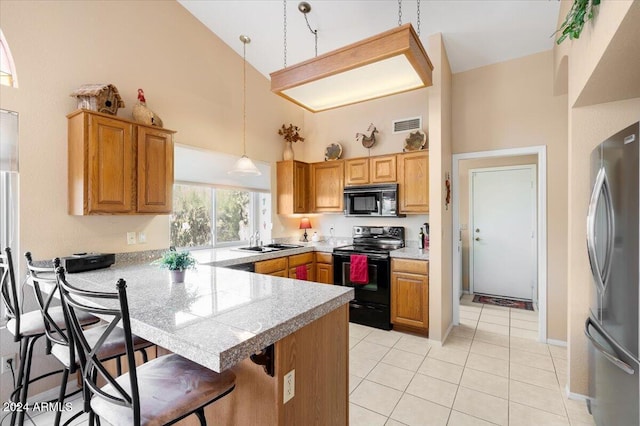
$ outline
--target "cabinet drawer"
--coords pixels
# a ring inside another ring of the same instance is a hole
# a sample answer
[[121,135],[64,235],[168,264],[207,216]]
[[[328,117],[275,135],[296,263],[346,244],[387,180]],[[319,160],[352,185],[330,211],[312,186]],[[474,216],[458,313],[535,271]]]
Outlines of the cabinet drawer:
[[321,263],[332,264],[333,261],[332,254],[328,253],[315,252],[315,259],[317,263]]
[[255,265],[255,273],[267,274],[278,271],[284,271],[286,277],[286,272],[288,268],[288,262],[286,257],[281,257],[283,258],[278,258],[264,261],[256,262]]
[[289,257],[289,268],[294,268],[297,266],[309,263],[313,263],[313,252],[308,252],[310,253],[305,253],[297,255],[293,255]]
[[420,260],[401,259],[394,258],[392,261],[392,272],[404,272],[424,275],[428,275],[428,262]]

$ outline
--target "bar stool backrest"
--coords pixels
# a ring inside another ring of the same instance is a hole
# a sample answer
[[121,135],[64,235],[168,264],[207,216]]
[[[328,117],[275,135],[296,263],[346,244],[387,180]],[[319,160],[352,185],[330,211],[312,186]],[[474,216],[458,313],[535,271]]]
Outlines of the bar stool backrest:
[[0,253],[0,290],[2,301],[5,307],[6,313],[6,318],[15,320],[15,326],[14,341],[17,342],[21,340],[20,327],[20,314],[21,314],[17,288],[12,258],[11,249],[5,247],[4,252]]
[[[134,425],[140,425],[140,402],[133,343],[126,290],[126,281],[120,278],[116,284],[116,292],[97,292],[78,288],[70,284],[66,278],[64,268],[60,267],[56,269],[63,307],[67,311],[78,350],[84,385],[96,396],[104,399],[113,404],[127,407],[133,410]],[[129,381],[131,392],[127,392],[116,380],[97,356],[100,348],[120,322],[124,333],[127,360],[129,368]],[[90,343],[84,336],[85,331],[78,320],[79,312],[87,312],[109,322],[99,340]],[[105,393],[97,383],[100,376],[112,387],[112,393]],[[110,308],[95,307],[96,305],[114,306]]]

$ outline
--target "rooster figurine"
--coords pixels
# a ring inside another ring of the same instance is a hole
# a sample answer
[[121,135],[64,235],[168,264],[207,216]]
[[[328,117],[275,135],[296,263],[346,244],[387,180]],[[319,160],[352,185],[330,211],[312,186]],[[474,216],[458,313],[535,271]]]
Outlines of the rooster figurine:
[[375,136],[378,132],[375,126],[371,123],[367,130],[367,133],[356,133],[356,140],[362,143],[363,147],[367,148],[371,148],[375,144],[376,140]]
[[138,101],[133,107],[132,114],[134,121],[147,125],[151,125],[155,126],[162,127],[163,125],[161,118],[146,106],[146,100],[142,89],[138,89]]

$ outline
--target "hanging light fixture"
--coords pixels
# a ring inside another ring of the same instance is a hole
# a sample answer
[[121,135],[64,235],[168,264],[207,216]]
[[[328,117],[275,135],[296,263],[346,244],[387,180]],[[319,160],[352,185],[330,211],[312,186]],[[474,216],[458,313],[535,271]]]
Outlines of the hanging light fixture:
[[[432,74],[433,66],[418,36],[410,23],[401,26],[401,12],[399,8],[399,27],[286,68],[286,7],[285,9],[285,69],[271,73],[271,91],[312,112],[317,112],[430,86],[432,85]],[[298,9],[306,15],[311,9],[310,5]]]
[[246,154],[246,46],[251,40],[247,35],[241,35],[239,38],[243,45],[243,155],[235,164],[233,168],[227,174],[246,175],[261,175],[261,173],[250,158]]

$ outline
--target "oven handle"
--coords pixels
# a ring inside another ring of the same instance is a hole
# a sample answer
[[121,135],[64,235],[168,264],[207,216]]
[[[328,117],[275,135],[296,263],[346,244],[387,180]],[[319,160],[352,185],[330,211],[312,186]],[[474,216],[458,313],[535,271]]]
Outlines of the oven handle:
[[[373,260],[387,260],[390,258],[388,255],[366,254],[367,258]],[[333,256],[336,257],[349,261],[350,261],[350,254],[341,254],[333,253]],[[361,253],[354,252],[353,254],[356,255],[360,255]]]

